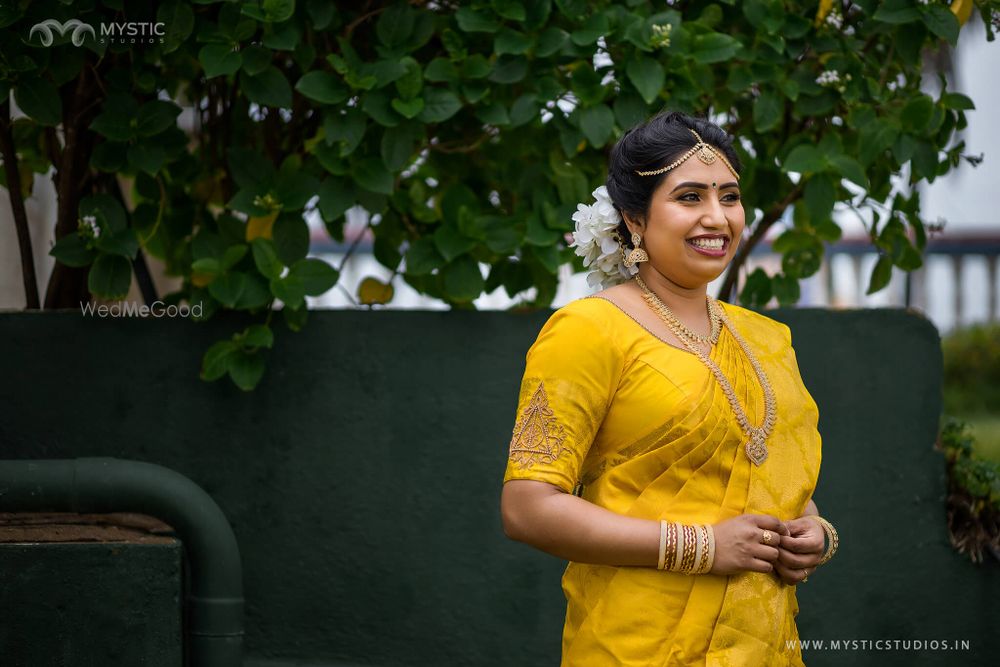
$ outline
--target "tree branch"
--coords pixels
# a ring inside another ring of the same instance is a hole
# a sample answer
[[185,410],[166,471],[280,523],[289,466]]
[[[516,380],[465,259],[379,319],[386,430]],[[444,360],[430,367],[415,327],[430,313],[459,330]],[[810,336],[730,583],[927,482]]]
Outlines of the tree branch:
[[782,215],[787,208],[801,197],[803,193],[803,185],[800,183],[793,188],[785,198],[770,208],[764,215],[745,244],[739,248],[728,268],[723,283],[719,289],[717,299],[728,302],[732,298],[739,270],[743,265],[756,245],[763,239],[769,229]]
[[2,154],[8,191],[17,234],[22,268],[22,277],[26,301],[26,310],[39,310],[40,305],[29,226],[24,203],[23,194],[11,124],[9,97],[0,104],[0,150]]

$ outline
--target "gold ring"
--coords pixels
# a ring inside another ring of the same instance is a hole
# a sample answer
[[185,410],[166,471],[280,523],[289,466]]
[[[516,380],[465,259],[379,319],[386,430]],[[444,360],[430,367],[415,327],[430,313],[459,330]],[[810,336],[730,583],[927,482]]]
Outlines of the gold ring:
[[772,538],[771,533],[770,531],[766,530],[764,530],[762,535],[762,539],[764,544],[770,544]]

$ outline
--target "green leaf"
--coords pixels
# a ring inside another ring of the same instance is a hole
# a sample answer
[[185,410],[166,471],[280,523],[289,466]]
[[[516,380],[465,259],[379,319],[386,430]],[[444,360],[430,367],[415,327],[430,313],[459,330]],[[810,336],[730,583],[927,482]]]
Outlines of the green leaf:
[[322,183],[319,189],[319,209],[325,222],[332,222],[340,218],[350,208],[354,205],[356,199],[353,190],[348,183],[339,178],[327,177]]
[[206,78],[212,78],[218,76],[227,76],[238,71],[242,64],[241,53],[226,44],[209,44],[200,49],[198,58],[204,70]]
[[237,387],[244,391],[251,391],[261,381],[265,368],[265,360],[263,354],[259,352],[251,353],[238,350],[235,354],[229,357],[228,362],[229,376]]
[[130,146],[126,152],[128,163],[135,171],[142,171],[154,177],[159,171],[166,159],[166,154],[163,148],[159,145],[143,143]]
[[392,194],[394,187],[393,175],[388,171],[380,158],[376,157],[368,157],[361,160],[355,167],[352,173],[355,182],[365,189],[375,193],[386,194]]
[[741,48],[740,42],[731,36],[720,33],[710,33],[696,36],[693,41],[693,50],[691,55],[697,63],[709,64],[727,61],[734,57]]
[[304,286],[301,279],[293,275],[289,274],[280,278],[272,278],[270,281],[270,291],[288,308],[297,309],[305,303],[305,297]]
[[866,188],[868,187],[868,180],[864,170],[860,164],[855,160],[845,155],[832,155],[830,160],[834,167],[842,176],[859,185]]
[[625,129],[631,128],[645,120],[647,116],[647,105],[640,96],[628,91],[624,91],[616,96],[613,107],[616,120],[619,127]]
[[832,179],[824,174],[816,174],[805,183],[804,194],[805,204],[808,210],[810,221],[817,222],[830,218],[836,198],[836,190]]
[[258,75],[270,66],[274,56],[273,52],[258,45],[251,45],[241,51],[243,72],[249,75]]
[[504,18],[516,21],[525,21],[527,17],[524,5],[520,0],[492,0],[491,5],[493,9],[496,13]]
[[418,138],[418,134],[423,128],[419,124],[409,123],[392,128],[388,128],[384,131],[380,147],[383,160],[388,170],[392,172],[398,171],[409,163],[416,149],[416,142]]
[[392,98],[389,97],[390,93],[385,90],[374,90],[365,96],[365,100],[361,106],[365,113],[375,120],[375,122],[386,127],[396,127],[402,119],[399,113],[393,110],[392,103]]
[[572,32],[570,36],[572,42],[578,46],[588,46],[594,44],[602,37],[606,36],[610,32],[610,28],[607,16],[602,11],[591,15],[580,29]]
[[421,114],[425,107],[425,101],[421,98],[416,98],[408,100],[402,100],[398,98],[393,98],[390,104],[394,110],[407,119],[411,119]]
[[80,201],[78,210],[80,218],[91,216],[95,217],[103,233],[122,231],[128,228],[126,212],[117,199],[110,195],[101,193],[87,196]]
[[439,268],[443,265],[443,260],[438,252],[432,239],[425,237],[419,239],[411,244],[405,255],[406,271],[408,275],[418,276],[430,274],[434,269]]
[[220,264],[222,270],[225,271],[236,265],[246,254],[248,250],[248,246],[242,243],[240,244],[227,247],[223,254],[223,257]]
[[20,78],[14,89],[14,98],[19,108],[27,115],[41,125],[52,126],[58,125],[62,119],[62,105],[58,90],[52,82],[42,76],[36,76]]
[[254,348],[264,347],[270,349],[273,345],[273,333],[267,325],[263,324],[255,324],[246,328],[241,335],[243,345]]
[[425,106],[419,117],[424,123],[439,123],[452,117],[462,108],[462,102],[451,90],[436,88],[429,88],[425,93]]
[[477,110],[476,117],[484,123],[498,126],[510,124],[510,118],[506,109],[503,104],[496,102],[488,106]]
[[[341,111],[329,111],[325,113],[323,126],[327,143],[339,143],[339,157],[347,157],[357,148],[365,134],[367,125],[365,112],[355,107],[350,107]],[[399,123],[397,119],[393,124]],[[324,164],[328,170],[331,168]]]
[[526,53],[531,47],[533,43],[532,38],[525,34],[508,28],[504,28],[495,36],[493,50],[498,55],[508,54],[519,55]]
[[882,290],[890,282],[892,271],[892,262],[890,257],[886,254],[882,254],[877,261],[873,269],[870,279],[869,285],[866,291],[866,296]]
[[423,88],[423,74],[421,66],[416,60],[408,56],[401,59],[399,62],[403,68],[403,73],[395,82],[396,89],[402,99],[409,99],[414,98],[420,93]]
[[281,312],[286,325],[292,332],[300,332],[307,322],[309,311],[305,308],[294,309],[290,307],[283,307]]
[[130,229],[124,229],[102,234],[97,238],[95,245],[97,249],[104,253],[121,256],[130,259],[135,259],[139,246],[138,240],[134,230]]
[[273,225],[272,238],[276,252],[279,258],[286,266],[290,266],[296,261],[306,256],[309,246],[309,227],[300,215],[280,215]]
[[780,306],[791,306],[796,304],[800,297],[800,285],[797,278],[783,274],[777,274],[771,278],[771,285],[774,296],[777,298]]
[[195,21],[194,13],[189,3],[175,0],[170,0],[160,4],[156,15],[157,21],[165,25],[165,34],[163,38],[163,43],[160,47],[164,54],[173,52],[183,44],[193,30]]
[[221,303],[229,308],[233,308],[245,289],[247,280],[247,276],[241,272],[233,271],[219,276],[208,285],[208,289],[210,294]]
[[223,340],[215,343],[207,350],[202,359],[200,374],[201,379],[207,381],[213,381],[219,379],[227,373],[229,368],[230,358],[234,355],[238,353],[238,348],[234,341],[228,340]]
[[284,108],[292,108],[292,90],[287,80],[279,69],[272,65],[270,65],[258,74],[253,76],[244,74],[240,75],[242,91],[249,100],[263,106],[270,106]]
[[950,45],[955,46],[957,42],[960,26],[957,18],[953,12],[947,7],[940,4],[930,4],[925,7],[921,13],[921,17],[925,25],[936,35],[941,38],[946,40]]
[[536,95],[532,93],[526,93],[518,98],[512,106],[510,116],[511,126],[518,127],[532,121],[539,117],[539,106]]
[[439,227],[433,235],[434,245],[444,259],[448,262],[466,253],[476,246],[476,241],[465,237],[461,234],[457,228],[450,224],[446,224]]
[[900,120],[903,130],[906,131],[919,134],[927,127],[933,113],[934,107],[934,102],[928,95],[922,94],[918,94],[907,102],[900,115]]
[[453,83],[458,80],[459,76],[458,70],[452,62],[444,58],[437,57],[433,59],[424,70],[424,78],[433,82],[444,82]]
[[128,259],[118,255],[100,254],[91,266],[88,275],[88,288],[91,293],[101,298],[108,299],[122,299],[127,295],[131,282],[131,265]]
[[262,8],[264,13],[265,20],[274,23],[279,23],[288,20],[294,14],[295,8],[295,0],[263,0]]
[[322,104],[338,104],[348,98],[349,92],[333,74],[323,71],[312,71],[305,74],[295,85],[295,89],[305,96]]
[[651,104],[656,99],[663,88],[665,80],[665,72],[661,64],[649,57],[642,57],[629,63],[626,70],[627,76],[647,104]]
[[320,296],[335,285],[339,277],[338,271],[323,260],[316,258],[308,258],[297,261],[289,269],[289,274],[301,280],[304,293],[309,296]]
[[71,267],[82,267],[90,265],[98,254],[92,249],[87,247],[87,241],[75,231],[59,238],[49,252],[58,262]]
[[781,96],[770,90],[764,90],[760,95],[755,102],[753,106],[753,111],[754,125],[757,132],[762,133],[766,133],[778,127],[782,120],[783,106],[783,101]]
[[947,93],[942,96],[941,101],[945,108],[963,110],[971,110],[976,108],[972,100],[964,94],[956,93]]
[[607,143],[614,125],[614,115],[611,109],[604,104],[583,109],[580,115],[580,126],[589,143],[596,148],[601,148]]
[[535,50],[535,56],[542,58],[548,57],[563,48],[569,39],[569,34],[560,28],[554,27],[549,27],[539,36],[537,46]]
[[921,15],[912,0],[889,0],[882,2],[874,14],[873,18],[877,21],[893,24],[899,24],[906,23],[920,19]]
[[251,246],[254,262],[259,272],[265,277],[269,279],[279,277],[282,271],[284,266],[278,256],[272,240],[261,237],[257,237],[251,242]]
[[397,4],[391,7],[380,16],[376,26],[376,34],[380,42],[390,49],[394,49],[405,44],[412,33],[413,27],[413,11],[409,6]]
[[500,25],[495,19],[484,13],[475,11],[467,7],[460,7],[455,14],[459,27],[462,31],[468,33],[477,32],[494,33],[499,29]]
[[808,144],[800,144],[791,151],[782,166],[782,171],[788,172],[811,173],[823,171],[826,165],[823,155],[816,146]]
[[452,300],[460,302],[470,302],[482,293],[485,282],[477,262],[472,257],[463,256],[446,266],[443,270],[443,283],[446,295]]
[[489,77],[491,81],[502,84],[512,84],[521,81],[527,73],[528,66],[527,62],[523,57],[515,56],[501,56],[497,61],[493,70]]
[[739,296],[741,304],[745,307],[757,308],[761,308],[765,307],[772,297],[772,290],[771,279],[762,268],[758,267],[749,275]]
[[156,100],[145,103],[139,110],[136,127],[136,133],[142,137],[148,137],[160,134],[168,128],[176,126],[176,119],[181,112],[181,108],[172,102],[161,100]]

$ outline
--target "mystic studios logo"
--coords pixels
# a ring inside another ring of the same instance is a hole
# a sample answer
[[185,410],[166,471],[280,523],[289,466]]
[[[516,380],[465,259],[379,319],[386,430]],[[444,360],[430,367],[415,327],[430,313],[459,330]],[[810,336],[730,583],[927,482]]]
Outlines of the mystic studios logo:
[[103,22],[99,24],[99,30],[93,26],[77,19],[72,19],[62,22],[52,19],[48,19],[32,26],[29,33],[30,42],[38,32],[42,46],[48,47],[53,45],[55,39],[54,32],[62,36],[70,31],[70,42],[77,47],[82,46],[89,37],[94,43],[107,45],[120,44],[151,44],[164,42],[165,22]]

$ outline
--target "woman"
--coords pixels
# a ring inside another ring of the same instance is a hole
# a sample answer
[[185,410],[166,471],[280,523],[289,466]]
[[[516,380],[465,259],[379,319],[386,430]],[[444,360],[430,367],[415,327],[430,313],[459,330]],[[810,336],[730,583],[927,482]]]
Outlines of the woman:
[[794,618],[798,609],[794,591],[836,548],[836,534],[811,499],[821,465],[817,407],[801,381],[788,327],[763,315],[709,298],[706,287],[731,261],[746,223],[738,185],[740,163],[728,135],[713,123],[675,112],[659,115],[623,135],[611,153],[607,188],[595,190],[596,204],[578,208],[575,245],[604,291],[570,303],[552,315],[528,353],[502,496],[502,520],[508,536],[570,561],[562,580],[567,606],[562,646],[563,667],[698,665],[802,665]]

